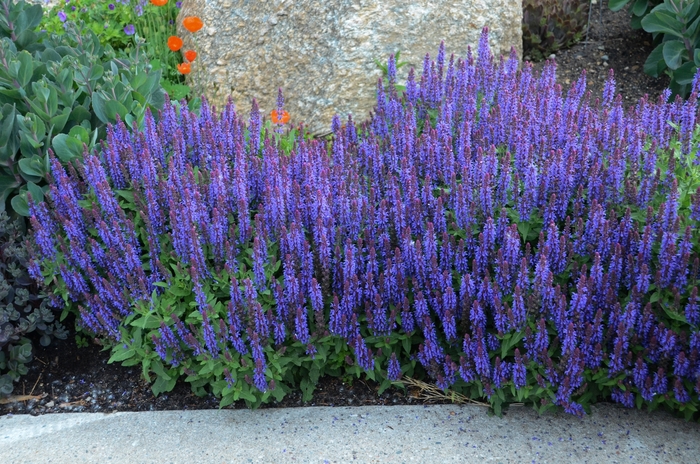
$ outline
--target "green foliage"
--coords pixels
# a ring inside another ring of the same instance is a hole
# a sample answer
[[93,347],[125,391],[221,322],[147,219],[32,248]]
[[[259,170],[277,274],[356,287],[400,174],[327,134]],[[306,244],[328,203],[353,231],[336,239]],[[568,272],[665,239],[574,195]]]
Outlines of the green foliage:
[[663,72],[669,75],[671,79],[670,87],[673,93],[684,97],[688,96],[695,75],[700,64],[700,2],[687,0],[665,0],[642,19],[641,24],[646,32],[650,32],[659,43],[649,56],[644,65],[644,69],[647,74],[657,77]]
[[[177,35],[176,20],[179,11],[174,0],[169,1],[165,6],[159,7],[143,0],[71,0],[67,2],[60,1],[44,16],[40,27],[50,33],[63,34],[70,23],[82,25],[83,30],[88,29],[95,33],[103,46],[109,45],[117,51],[123,50],[127,52],[134,47],[134,37],[146,40],[143,48],[154,70],[162,69],[161,84],[173,100],[181,100],[190,94],[190,87],[184,84],[184,76],[177,71],[177,64],[182,61],[181,53],[170,51],[167,47],[167,38],[172,35]],[[125,27],[130,25],[134,26],[135,36],[128,35],[125,31]],[[65,21],[60,20],[59,13],[65,16]]]
[[88,346],[88,340],[87,338],[77,334],[75,337],[76,345],[79,348],[84,348]]
[[[389,72],[388,65],[375,58],[375,64],[382,72],[383,87],[387,90],[390,84],[389,79]],[[408,62],[401,62],[400,59],[401,52],[397,51],[394,56],[394,59],[396,70],[398,70],[408,64]],[[394,82],[394,88],[400,97],[405,90],[405,86]]]
[[[124,31],[124,26],[134,23],[137,16],[133,8],[128,1],[124,4],[117,0],[102,1],[96,0],[71,0],[67,2],[61,0],[50,9],[41,21],[41,28],[45,30],[50,34],[63,34],[65,30],[65,22],[76,23],[83,23],[85,28],[98,35],[102,44],[111,46],[115,49],[124,49],[133,47],[133,41]],[[60,11],[64,14],[66,18],[63,22],[59,16]]]
[[32,52],[40,48],[39,42],[45,34],[43,31],[39,32],[36,29],[42,18],[42,6],[35,4],[28,4],[22,1],[16,3],[3,0],[0,4],[0,37],[9,37],[15,44],[18,50],[24,50]]
[[[162,107],[165,93],[160,86],[160,71],[151,71],[138,42],[128,55],[115,53],[110,46],[102,46],[97,35],[91,31],[81,31],[67,22],[65,34],[46,36],[26,33],[12,20],[13,16],[26,19],[17,22],[26,25],[36,25],[41,16],[41,7],[21,1],[11,7],[24,11],[19,14],[3,14],[0,19],[9,25],[0,41],[0,210],[5,210],[10,202],[14,212],[23,216],[28,215],[27,192],[31,192],[37,200],[42,199],[46,189],[44,180],[49,168],[48,150],[52,149],[63,163],[81,157],[85,147],[91,150],[105,135],[105,125],[120,118],[130,125],[141,122],[147,108],[156,110]],[[0,7],[7,13],[11,0],[1,0]],[[41,42],[22,40],[18,47],[19,37],[33,37]]]
[[22,240],[23,232],[22,224],[20,220],[11,221],[5,212],[0,212],[0,397],[11,394],[13,390],[13,383],[28,371],[26,365],[32,358],[32,342],[25,335],[35,332],[40,335],[39,342],[46,347],[54,337],[64,339],[67,333],[60,323],[54,321],[55,316],[45,297],[39,294],[37,286],[27,273],[27,261],[29,257],[25,244]]
[[609,0],[608,7],[613,11],[619,11],[627,5],[632,16],[631,23],[632,28],[637,29],[642,29],[642,19],[650,13],[652,9],[663,2],[663,0]]
[[560,50],[568,48],[580,41],[585,33],[587,26],[589,4],[588,0],[523,0],[523,20],[522,25],[524,52],[537,61],[541,60]]
[[644,65],[644,71],[655,78],[663,74],[667,74],[671,79],[670,87],[674,95],[680,95],[685,98],[689,95],[693,79],[700,64],[700,2],[693,0],[638,0],[631,2],[627,0],[613,0],[608,4],[612,10],[616,11],[628,4],[632,15],[632,25],[636,28],[641,28],[652,34],[656,46],[647,59]]

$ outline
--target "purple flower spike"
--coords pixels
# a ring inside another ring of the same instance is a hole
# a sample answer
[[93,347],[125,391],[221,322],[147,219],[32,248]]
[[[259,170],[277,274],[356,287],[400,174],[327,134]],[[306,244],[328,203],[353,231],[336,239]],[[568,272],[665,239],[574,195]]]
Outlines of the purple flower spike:
[[400,365],[396,357],[395,353],[392,353],[389,361],[388,368],[388,376],[389,380],[396,381],[400,379],[402,374]]

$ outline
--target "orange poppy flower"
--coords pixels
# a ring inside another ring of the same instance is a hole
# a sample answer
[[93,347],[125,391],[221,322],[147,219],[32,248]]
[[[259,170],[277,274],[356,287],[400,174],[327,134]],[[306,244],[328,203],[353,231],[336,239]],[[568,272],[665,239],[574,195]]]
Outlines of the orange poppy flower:
[[152,4],[159,7],[164,6],[167,4],[168,0],[150,0]]
[[181,63],[177,65],[177,67],[178,71],[182,74],[189,74],[191,71],[191,64],[189,63]]
[[183,40],[180,38],[176,36],[170,36],[167,43],[168,47],[171,51],[176,51],[180,50],[183,45]]
[[197,53],[193,50],[187,50],[184,54],[185,59],[191,62],[194,61],[197,55]]
[[203,22],[199,17],[195,16],[190,16],[183,19],[183,26],[189,31],[193,33],[199,31],[203,26]]
[[290,118],[290,116],[288,112],[284,110],[282,111],[281,115],[278,116],[278,111],[274,109],[271,113],[271,118],[273,123],[278,124],[285,124],[289,122]]

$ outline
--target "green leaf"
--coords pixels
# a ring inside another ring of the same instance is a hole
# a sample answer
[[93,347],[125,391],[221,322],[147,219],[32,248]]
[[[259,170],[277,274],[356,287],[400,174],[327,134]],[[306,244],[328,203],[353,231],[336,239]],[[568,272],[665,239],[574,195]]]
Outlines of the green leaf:
[[32,30],[36,28],[41,22],[43,15],[43,10],[40,4],[35,4],[27,8],[23,8],[17,18],[15,22],[15,26],[19,29],[26,30]]
[[21,216],[25,217],[29,217],[29,209],[25,193],[24,195],[20,194],[12,198],[11,203],[14,211]]
[[73,126],[67,134],[83,143],[88,144],[90,143],[90,135],[88,131],[85,127],[79,126]]
[[311,400],[313,392],[315,388],[315,384],[311,382],[308,378],[303,378],[300,384],[301,389],[303,394],[302,397],[302,401],[307,402]]
[[70,108],[65,108],[61,114],[51,117],[48,122],[52,127],[54,133],[58,133],[62,131],[72,113],[71,112]]
[[81,157],[84,149],[83,142],[67,134],[57,134],[52,141],[52,147],[57,157],[64,162],[68,162],[74,159]]
[[34,69],[34,64],[32,56],[26,51],[22,51],[16,56],[20,63],[20,67],[17,75],[17,79],[21,87],[27,87],[31,80]]
[[32,197],[32,201],[36,203],[40,203],[44,201],[44,194],[41,188],[33,182],[29,181],[27,184],[27,188]]
[[190,87],[186,85],[180,84],[175,84],[163,79],[160,84],[169,96],[171,100],[176,101],[182,100],[189,95],[190,91]]
[[[70,114],[69,121],[70,121],[77,125],[86,120],[89,121],[91,117],[91,113],[84,106],[80,105],[73,108]],[[94,107],[94,99],[93,101],[93,109]]]
[[4,175],[0,175],[0,208],[4,208],[5,202],[12,192],[16,190],[22,183],[15,178],[10,176]]
[[691,42],[694,42],[697,46],[698,40],[698,33],[700,33],[700,14],[690,25],[686,31],[686,36],[691,38]]
[[[632,12],[634,16],[642,16],[646,13],[648,5],[648,0],[636,0],[633,6],[632,7]],[[611,6],[611,11],[617,11],[620,9],[616,10],[613,10]]]
[[160,327],[161,320],[152,314],[148,314],[138,318],[132,321],[130,325],[144,329],[151,329]]
[[[150,363],[150,370],[154,372],[157,376],[166,380],[171,380],[172,376],[167,373],[166,372],[160,359],[156,359]],[[176,377],[178,376],[173,376]]]
[[235,401],[234,394],[232,393],[227,395],[223,396],[220,402],[219,407],[221,409],[231,404]]
[[689,1],[683,9],[681,14],[687,22],[688,21],[696,16],[700,7],[700,3],[696,1]]
[[519,221],[517,226],[519,234],[520,234],[524,241],[527,241],[530,230],[530,226],[529,222],[521,222]]
[[687,56],[687,52],[683,43],[678,40],[672,40],[663,43],[663,57],[666,64],[671,70],[675,70],[679,68],[683,62],[684,56]]
[[96,82],[97,81],[103,76],[104,70],[103,66],[102,66],[98,64],[94,64],[90,70],[89,80],[92,82]]
[[133,191],[125,190],[116,190],[115,192],[120,196],[126,200],[131,203],[134,203],[134,195]]
[[108,359],[108,364],[115,362],[123,361],[131,358],[136,354],[136,350],[130,347],[125,349],[122,345],[117,345],[114,349],[112,356]]
[[402,341],[402,346],[405,352],[405,353],[410,354],[411,352],[410,347],[411,349],[411,344],[410,339],[407,335]]
[[692,84],[693,81],[698,68],[694,63],[689,61],[685,63],[676,70],[675,70],[673,74],[673,78],[677,83],[681,85],[685,85]]
[[511,349],[521,341],[524,337],[524,332],[518,332],[506,335],[501,345],[501,359],[505,359],[509,354]]
[[682,29],[683,31],[683,24],[676,19],[675,15],[666,9],[664,4],[661,4],[653,9],[651,13],[650,13],[641,20],[641,24],[645,31],[650,33],[659,32],[671,35],[679,38],[683,38]]
[[688,322],[684,314],[677,312],[674,311],[664,306],[662,306],[663,309],[665,313],[670,319],[684,323]]
[[378,390],[378,395],[381,395],[384,391],[390,387],[391,387],[392,383],[389,379],[385,379],[381,384]]
[[109,119],[107,115],[105,98],[99,93],[95,92],[92,96],[92,108],[95,114],[101,122],[105,124],[110,123]]
[[659,77],[663,71],[667,68],[663,55],[663,43],[657,46],[650,54],[644,64],[644,72],[649,75],[653,77]]
[[126,107],[120,102],[116,100],[110,100],[105,103],[105,111],[110,123],[116,123],[117,113],[122,121],[129,112]]
[[152,387],[152,391],[155,397],[162,393],[170,391],[174,388],[178,377],[174,377],[167,380],[163,377],[159,376],[154,383]]
[[[624,6],[628,4],[630,0],[609,0],[608,5],[609,9],[613,11],[617,11],[621,10]],[[644,0],[645,2],[646,4],[646,0]]]
[[183,288],[183,287],[177,285],[173,285],[168,288],[168,292],[174,296],[178,297],[191,295],[191,290]]
[[19,166],[22,172],[26,174],[34,176],[42,177],[46,174],[43,169],[43,160],[35,155],[30,158],[24,158],[19,161]]
[[[147,79],[142,83],[136,87],[136,91],[141,94],[147,96],[151,94],[157,86],[161,79],[161,74],[160,70],[153,72],[147,74]],[[139,75],[144,75],[143,73]]]

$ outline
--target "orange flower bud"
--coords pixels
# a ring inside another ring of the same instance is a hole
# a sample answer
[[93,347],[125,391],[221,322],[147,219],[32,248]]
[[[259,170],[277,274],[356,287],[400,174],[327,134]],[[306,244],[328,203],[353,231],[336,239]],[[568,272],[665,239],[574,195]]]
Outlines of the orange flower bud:
[[193,33],[199,31],[203,26],[203,21],[198,17],[194,16],[190,16],[183,19],[183,26],[189,31]]
[[184,54],[185,59],[191,62],[194,61],[197,56],[197,53],[193,50],[187,50]]
[[180,50],[183,45],[183,40],[180,38],[176,36],[170,36],[167,43],[168,47],[171,51],[176,51]]
[[159,7],[164,6],[167,4],[168,0],[150,0],[152,4]]
[[290,116],[288,112],[284,110],[282,111],[281,115],[278,116],[278,111],[274,109],[271,113],[271,119],[273,123],[278,124],[285,124],[289,122],[290,118]]
[[182,74],[189,74],[191,71],[191,64],[189,63],[181,63],[177,65],[177,67],[178,71]]

